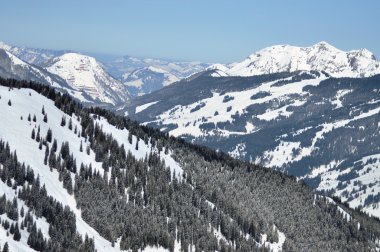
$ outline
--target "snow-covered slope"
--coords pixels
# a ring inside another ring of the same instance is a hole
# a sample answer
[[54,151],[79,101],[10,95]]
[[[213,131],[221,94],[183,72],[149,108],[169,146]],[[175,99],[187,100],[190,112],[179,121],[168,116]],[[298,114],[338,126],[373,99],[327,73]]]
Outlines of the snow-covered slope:
[[220,64],[211,66],[209,69],[216,69],[226,75],[235,76],[250,76],[283,72],[292,72],[300,70],[307,70],[324,71],[335,77],[367,77],[380,73],[380,64],[372,53],[366,49],[355,50],[347,52],[340,50],[325,42],[321,42],[309,47],[299,47],[287,45],[278,45],[265,48],[247,57],[244,61],[235,63],[225,66]]
[[[11,151],[17,151],[17,156],[19,161],[31,166],[36,176],[39,175],[41,183],[46,186],[47,193],[59,202],[70,207],[70,210],[75,213],[76,219],[77,230],[84,238],[86,234],[95,239],[95,246],[98,251],[121,251],[117,246],[112,247],[110,242],[105,239],[81,218],[81,211],[77,209],[77,205],[74,196],[69,194],[59,178],[59,173],[55,169],[51,170],[48,165],[44,165],[44,150],[39,150],[39,143],[30,137],[32,130],[40,126],[40,133],[41,137],[46,136],[48,129],[53,129],[53,136],[57,141],[59,150],[63,142],[69,142],[72,147],[78,147],[70,149],[78,163],[91,164],[93,169],[103,174],[102,163],[95,161],[95,154],[92,149],[88,156],[85,151],[79,152],[79,146],[83,143],[85,148],[87,144],[85,138],[79,136],[74,132],[74,128],[80,128],[80,123],[77,117],[73,116],[71,117],[60,110],[54,105],[54,101],[50,100],[30,89],[10,90],[6,87],[0,86],[0,110],[2,114],[2,118],[0,124],[0,139],[9,143]],[[105,120],[101,119],[97,121],[102,125],[104,130],[117,137],[120,145],[124,144],[126,151],[131,151],[136,158],[142,158],[149,154],[155,148],[140,141],[139,150],[135,150],[137,138],[133,136],[132,143],[128,143],[128,130],[119,130],[110,124]],[[0,226],[0,241],[3,245],[4,241],[8,241],[12,251],[32,251],[26,244],[28,234],[23,231],[20,243],[13,241],[12,237],[6,237],[4,231]],[[182,175],[182,170],[169,154],[163,154],[162,158],[175,174]],[[0,196],[5,193],[13,198],[17,192],[0,181]],[[42,218],[37,222],[38,226],[43,231],[45,238],[48,237],[49,224]],[[72,120],[72,130],[67,127],[59,126],[64,115],[67,119],[67,121]],[[36,122],[27,120],[28,114],[36,116]],[[47,115],[47,123],[43,122],[44,115],[41,112],[42,107]],[[152,247],[150,251],[166,251]],[[20,209],[24,204],[20,199]],[[11,106],[7,104],[11,100]]]
[[129,95],[128,92],[122,83],[111,76],[102,68],[95,58],[75,53],[67,53],[63,55],[52,59],[48,64],[46,70],[63,78],[72,88],[83,91],[93,99],[101,102],[115,104],[123,103],[129,99]]

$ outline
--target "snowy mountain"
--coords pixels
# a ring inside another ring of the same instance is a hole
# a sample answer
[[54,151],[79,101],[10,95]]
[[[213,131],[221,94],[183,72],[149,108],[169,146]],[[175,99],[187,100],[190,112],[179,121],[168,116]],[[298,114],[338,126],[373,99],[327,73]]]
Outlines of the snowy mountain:
[[[100,98],[103,102],[120,103],[120,100],[124,101],[128,100],[125,89],[120,86],[120,83],[116,84],[112,78],[113,77],[125,84],[127,90],[131,96],[137,96],[152,92],[203,70],[211,64],[204,63],[168,60],[125,56],[120,56],[96,54],[89,54],[89,56],[85,56],[81,53],[77,53],[67,50],[53,50],[25,47],[10,46],[0,41],[0,49],[4,49],[27,63],[43,68],[51,66],[51,62],[58,60],[66,54],[70,54],[81,55],[83,61],[94,58],[97,62],[91,66],[92,63],[87,64],[89,68],[96,68],[91,73],[84,71],[79,71],[75,70],[75,74],[73,69],[66,69],[62,77],[67,80],[69,79],[67,75],[86,75],[81,77],[83,81],[90,79],[90,87],[86,87],[80,83],[75,84],[68,81],[72,86],[79,86],[84,88],[90,88],[92,92],[98,92],[94,89],[98,89],[100,93],[96,97],[92,94],[89,98]],[[103,84],[96,83],[94,80],[96,74],[105,75],[111,75],[112,77],[102,77],[100,81],[107,82]],[[119,86],[116,88],[112,87],[106,90],[98,87],[106,85],[106,83],[113,83],[112,86]],[[62,71],[53,68],[55,75]],[[101,67],[107,73],[99,73],[103,70],[99,70]],[[104,93],[108,93],[108,97],[104,97]],[[93,78],[88,76],[94,74]],[[77,62],[72,64],[82,64]],[[73,59],[64,59],[67,60],[75,60]]]
[[2,248],[6,242],[11,251],[130,251],[223,251],[313,251],[322,250],[369,251],[379,249],[380,222],[336,203],[332,199],[316,195],[310,188],[290,177],[278,172],[242,162],[203,147],[191,145],[148,128],[99,108],[86,109],[66,95],[56,93],[52,87],[23,82],[0,80],[0,109],[2,113],[0,123],[0,240]]
[[72,88],[83,91],[93,99],[103,103],[118,104],[123,103],[129,99],[129,95],[124,85],[119,81],[109,75],[93,57],[88,56],[75,53],[67,53],[63,55],[52,59],[47,63],[46,70],[63,78]]
[[315,71],[303,71],[246,77],[221,77],[218,70],[210,70],[133,100],[125,110],[127,115],[145,125],[161,129],[174,136],[181,137],[191,142],[207,146],[228,153],[232,156],[266,166],[296,176],[321,192],[337,196],[354,208],[360,208],[372,215],[380,217],[380,184],[379,180],[380,168],[380,130],[380,74],[367,78],[333,78],[328,74]]
[[97,96],[92,97],[88,94],[88,90],[72,85],[66,80],[55,74],[50,72],[46,69],[25,62],[14,55],[8,51],[0,49],[0,77],[5,78],[10,78],[18,80],[22,80],[33,81],[54,87],[61,91],[66,92],[85,104],[94,104],[101,105],[100,101]]
[[209,69],[214,69],[219,70],[215,74],[216,78],[220,74],[223,76],[227,75],[232,76],[251,76],[283,72],[291,72],[303,70],[308,71],[323,71],[334,77],[365,77],[372,76],[376,74],[380,74],[380,64],[372,53],[366,49],[355,50],[347,52],[342,51],[325,42],[321,42],[309,47],[299,47],[287,45],[278,45],[262,49],[246,58],[244,61],[227,65],[218,64],[210,66]]
[[55,57],[60,56],[66,53],[70,52],[71,51],[65,50],[54,50],[42,49],[26,47],[22,47],[12,46],[8,45],[3,42],[0,41],[0,48],[5,50],[11,53],[25,62],[42,67],[50,60]]
[[34,81],[55,87],[60,88],[69,88],[65,81],[57,76],[39,67],[31,65],[23,61],[8,51],[4,50],[5,49],[0,49],[0,76],[4,78],[12,78],[20,80],[29,80]]
[[187,77],[195,73],[203,71],[210,64],[198,62],[172,61],[170,60],[146,58],[142,58],[127,56],[122,57],[118,57],[114,59],[101,60],[106,70],[114,76],[122,81],[127,87],[132,96],[138,96],[149,93],[171,84],[179,80]]
[[129,73],[123,74],[123,81],[132,96],[140,96],[162,88],[163,87],[171,84],[175,82],[180,80],[179,78],[165,70],[151,66],[147,67],[141,68]]

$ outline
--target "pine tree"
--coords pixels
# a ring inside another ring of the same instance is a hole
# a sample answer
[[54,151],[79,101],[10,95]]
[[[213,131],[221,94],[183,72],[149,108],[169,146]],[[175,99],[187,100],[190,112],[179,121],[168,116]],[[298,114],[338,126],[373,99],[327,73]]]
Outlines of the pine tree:
[[38,127],[36,138],[36,141],[39,142],[40,142],[41,138],[40,140],[40,127]]
[[43,120],[46,124],[48,120],[47,118],[47,114],[45,114]]
[[72,130],[73,126],[72,125],[72,121],[71,116],[69,120],[69,125],[68,126],[69,130]]
[[87,145],[86,150],[87,155],[90,155],[90,147],[91,146]]
[[12,105],[11,100],[8,101],[8,102],[9,107],[10,106]]
[[29,112],[28,119],[29,123],[31,120],[31,116]]
[[36,115],[34,115],[33,118],[33,122],[36,122]]
[[57,141],[58,140],[54,139],[52,147],[52,151],[54,154],[57,150]]
[[46,146],[44,160],[44,165],[47,165],[48,161],[49,153],[49,147],[47,144]]
[[80,152],[83,152],[82,140],[80,143],[80,150],[79,148]]
[[18,227],[18,225],[16,222],[16,226],[15,226],[13,239],[16,241],[19,241],[21,239],[21,235]]
[[45,115],[44,105],[43,104],[42,110],[42,114]]
[[63,114],[63,116],[61,120],[61,125],[63,128],[66,124],[66,118]]
[[34,139],[35,139],[35,129],[34,128],[32,129],[31,138]]
[[7,242],[4,244],[4,246],[2,252],[9,252],[9,246]]
[[128,137],[128,141],[131,145],[132,143],[132,135],[130,131],[129,130]]
[[20,216],[23,217],[24,217],[24,209],[22,205],[20,212]]
[[51,143],[52,141],[52,130],[49,128],[47,132],[46,139],[47,142]]

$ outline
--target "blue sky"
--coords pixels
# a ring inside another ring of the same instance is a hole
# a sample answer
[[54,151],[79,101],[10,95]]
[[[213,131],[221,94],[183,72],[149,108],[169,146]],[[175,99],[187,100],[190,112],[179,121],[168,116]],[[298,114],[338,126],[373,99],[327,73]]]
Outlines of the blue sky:
[[343,50],[367,48],[380,58],[380,20],[379,15],[380,1],[329,0],[310,1],[302,0],[276,1],[272,0],[260,1],[248,0],[244,1],[184,0],[68,0],[63,1],[47,0],[3,0],[1,4],[0,27],[0,40],[10,44],[53,49],[68,49],[85,52],[155,57],[225,63],[241,60],[255,51],[274,44],[289,44],[303,46],[308,46],[323,40]]

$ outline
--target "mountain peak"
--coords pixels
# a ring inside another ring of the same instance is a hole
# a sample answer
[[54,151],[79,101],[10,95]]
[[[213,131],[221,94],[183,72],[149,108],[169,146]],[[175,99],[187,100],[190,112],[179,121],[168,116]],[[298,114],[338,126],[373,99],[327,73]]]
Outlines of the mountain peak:
[[94,99],[98,99],[102,102],[114,104],[124,102],[129,98],[129,94],[123,84],[109,75],[96,60],[95,58],[77,53],[70,52],[54,58],[49,62],[46,68],[48,71],[57,75],[64,79],[73,88],[79,90],[83,90]]
[[0,49],[3,49],[9,51],[11,48],[11,46],[10,46],[4,42],[2,41],[0,41]]
[[216,69],[225,73],[231,76],[250,76],[274,73],[282,72],[307,71],[324,71],[334,77],[367,77],[380,73],[380,65],[373,54],[366,49],[357,50],[348,52],[343,51],[335,47],[324,41],[322,41],[308,47],[300,47],[289,45],[276,45],[262,49],[252,54],[241,62],[231,64],[227,66],[216,64],[210,67],[210,69]]

